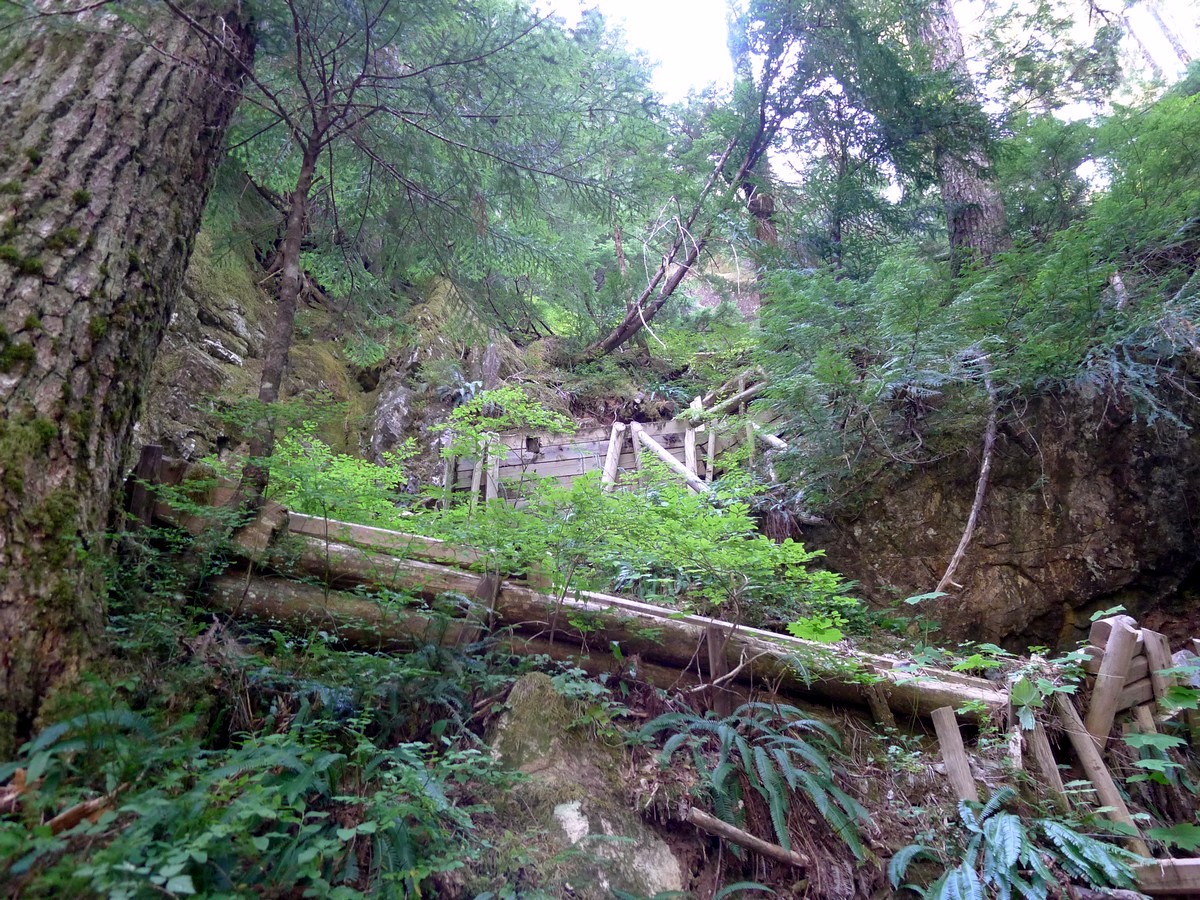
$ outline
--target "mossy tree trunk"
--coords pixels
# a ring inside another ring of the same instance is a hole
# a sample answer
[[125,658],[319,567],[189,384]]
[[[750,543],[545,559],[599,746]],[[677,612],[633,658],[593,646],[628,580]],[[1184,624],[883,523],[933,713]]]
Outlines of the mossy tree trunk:
[[55,14],[55,6],[39,0],[41,15],[0,34],[0,213],[0,758],[31,729],[42,701],[55,684],[73,675],[98,645],[104,623],[100,568],[146,376],[172,311],[240,85],[254,48],[248,28],[232,3],[197,0],[188,7],[223,35],[224,47],[196,39],[187,24],[157,5],[122,4],[122,19],[103,6],[78,15]]
[[[988,261],[995,253],[1011,248],[1011,238],[1007,226],[1005,206],[1000,191],[990,176],[990,165],[986,154],[969,135],[952,134],[937,141],[934,151],[940,191],[946,216],[949,239],[956,269],[973,259]],[[948,74],[957,84],[960,103],[977,104],[978,100],[967,64],[960,30],[950,0],[932,0],[918,23],[919,36],[929,55],[930,64],[935,72]]]

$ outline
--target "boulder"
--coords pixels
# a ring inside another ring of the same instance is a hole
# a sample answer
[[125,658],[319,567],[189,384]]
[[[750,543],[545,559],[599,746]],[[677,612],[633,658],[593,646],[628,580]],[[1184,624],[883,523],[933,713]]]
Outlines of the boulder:
[[575,703],[558,692],[550,676],[536,672],[522,677],[510,692],[509,707],[492,736],[492,749],[503,763],[527,776],[504,800],[510,814],[533,817],[533,826],[547,828],[557,858],[561,859],[559,874],[566,895],[582,898],[611,898],[616,890],[647,897],[687,889],[684,867],[669,843],[629,807],[622,775],[625,761],[623,747],[588,734],[588,727],[575,724],[580,712]]

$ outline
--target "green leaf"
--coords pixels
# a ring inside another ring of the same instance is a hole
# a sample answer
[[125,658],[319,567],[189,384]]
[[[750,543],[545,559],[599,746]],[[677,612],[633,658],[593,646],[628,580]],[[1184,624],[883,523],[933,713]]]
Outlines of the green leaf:
[[1193,852],[1200,849],[1200,825],[1193,823],[1181,823],[1168,827],[1151,828],[1145,832],[1148,837],[1177,847],[1187,852]]
[[1166,751],[1186,745],[1186,741],[1180,737],[1164,734],[1157,734],[1131,733],[1124,736],[1123,740],[1126,744],[1135,749],[1151,748],[1162,751]]
[[947,595],[946,592],[934,591],[906,597],[903,602],[910,605],[916,605],[924,601],[939,598]]
[[1170,709],[1181,709],[1194,710],[1200,708],[1200,690],[1195,688],[1176,685],[1171,685],[1165,695],[1160,701],[1162,705]]
[[172,876],[165,884],[165,891],[174,894],[178,894],[193,895],[197,893],[191,876],[186,874]]

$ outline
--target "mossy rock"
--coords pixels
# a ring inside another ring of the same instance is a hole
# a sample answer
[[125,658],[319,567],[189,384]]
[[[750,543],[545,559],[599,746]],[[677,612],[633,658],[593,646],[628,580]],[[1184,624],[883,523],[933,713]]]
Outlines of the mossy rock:
[[517,682],[509,696],[509,708],[492,738],[493,750],[502,762],[528,776],[497,804],[497,810],[507,822],[525,820],[546,830],[548,859],[541,868],[579,898],[609,898],[615,889],[642,896],[685,889],[681,867],[668,844],[629,806],[623,779],[625,756],[622,746],[600,739],[588,730],[575,725],[580,713],[574,702],[558,693],[550,676],[532,672]]

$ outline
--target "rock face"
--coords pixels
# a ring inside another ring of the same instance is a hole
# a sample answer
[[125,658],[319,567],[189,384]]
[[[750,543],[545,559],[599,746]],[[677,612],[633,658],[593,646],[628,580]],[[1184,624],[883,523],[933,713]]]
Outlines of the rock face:
[[[921,603],[920,614],[941,624],[940,640],[984,639],[1023,649],[1030,645],[1070,646],[1085,634],[1091,612],[1122,603],[1131,614],[1184,637],[1199,626],[1188,599],[1200,549],[1195,517],[1200,511],[1200,433],[1160,420],[1153,424],[1109,396],[1074,394],[1040,397],[1000,432],[989,493],[972,544],[953,579],[963,586],[942,598]],[[808,546],[825,549],[830,567],[861,583],[861,592],[878,605],[934,589],[962,534],[972,502],[979,465],[978,451],[922,470],[899,472],[879,484],[857,512],[833,517],[833,525],[805,532]],[[1188,426],[1200,419],[1200,405],[1193,404],[1177,412]]]
[[161,443],[167,455],[194,460],[220,451],[230,427],[219,417],[220,400],[252,395],[261,367],[267,299],[255,285],[246,266],[235,263],[217,264],[210,237],[202,230],[185,277],[184,285],[153,367],[150,387],[138,426],[138,443]]
[[556,691],[550,677],[537,672],[525,676],[512,688],[508,710],[492,740],[494,751],[504,763],[530,777],[514,787],[506,803],[540,821],[533,824],[548,827],[563,862],[562,880],[578,898],[611,898],[617,890],[648,897],[687,889],[682,867],[671,847],[628,806],[622,778],[623,751],[571,726],[576,714],[570,702]]

